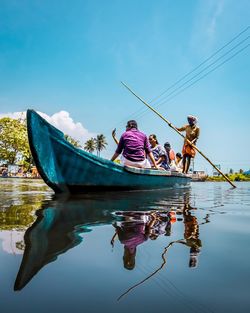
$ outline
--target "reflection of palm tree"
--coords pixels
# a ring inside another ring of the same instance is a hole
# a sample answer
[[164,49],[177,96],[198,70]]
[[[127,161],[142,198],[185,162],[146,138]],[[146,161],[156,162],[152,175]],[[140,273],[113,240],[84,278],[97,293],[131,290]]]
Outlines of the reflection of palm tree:
[[87,152],[93,153],[96,147],[96,143],[94,138],[93,138],[89,139],[89,140],[85,142],[84,146],[84,150],[89,151]]
[[106,148],[107,143],[106,140],[105,136],[102,134],[99,135],[98,134],[95,140],[96,148],[98,157],[99,155],[100,157],[100,151]]

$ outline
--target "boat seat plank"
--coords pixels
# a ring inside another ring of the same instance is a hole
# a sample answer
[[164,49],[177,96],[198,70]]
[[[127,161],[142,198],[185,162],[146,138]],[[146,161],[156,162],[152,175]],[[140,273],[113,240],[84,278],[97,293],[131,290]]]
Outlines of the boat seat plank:
[[171,171],[159,170],[148,168],[139,168],[128,166],[124,166],[124,168],[127,172],[139,174],[151,175],[162,176],[171,176]]

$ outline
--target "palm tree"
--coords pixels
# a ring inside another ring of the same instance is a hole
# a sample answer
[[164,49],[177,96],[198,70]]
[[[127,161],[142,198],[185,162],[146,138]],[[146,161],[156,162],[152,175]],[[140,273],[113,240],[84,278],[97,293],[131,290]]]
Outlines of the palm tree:
[[96,139],[92,138],[88,140],[87,140],[84,145],[84,150],[89,151],[87,152],[93,153],[96,148]]
[[81,146],[79,142],[79,141],[76,140],[70,136],[66,134],[65,135],[65,139],[74,146],[78,148],[82,147]]
[[95,140],[96,148],[98,157],[99,155],[100,157],[100,151],[104,149],[106,149],[107,144],[105,136],[102,134],[99,135],[98,134]]

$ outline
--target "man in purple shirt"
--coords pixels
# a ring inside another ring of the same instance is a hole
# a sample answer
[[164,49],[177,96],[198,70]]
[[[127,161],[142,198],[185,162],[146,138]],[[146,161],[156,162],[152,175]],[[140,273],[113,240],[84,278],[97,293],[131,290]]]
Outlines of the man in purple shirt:
[[118,146],[114,154],[111,159],[113,162],[122,152],[121,162],[125,165],[142,168],[149,167],[150,169],[151,165],[146,157],[147,154],[155,168],[158,168],[156,164],[155,160],[151,151],[150,145],[147,137],[144,133],[140,132],[137,128],[137,123],[134,119],[127,122],[126,131],[122,135],[119,142]]

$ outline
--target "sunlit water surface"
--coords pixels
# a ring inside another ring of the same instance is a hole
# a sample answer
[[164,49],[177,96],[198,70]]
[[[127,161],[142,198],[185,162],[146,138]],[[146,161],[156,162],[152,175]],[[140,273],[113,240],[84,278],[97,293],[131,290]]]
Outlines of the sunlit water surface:
[[191,187],[158,191],[102,193],[69,197],[65,196],[55,197],[52,191],[40,180],[14,179],[0,179],[0,309],[2,313],[15,312],[120,312],[214,312],[249,312],[250,300],[250,183],[237,183],[237,189],[232,189],[228,183],[192,183]]

